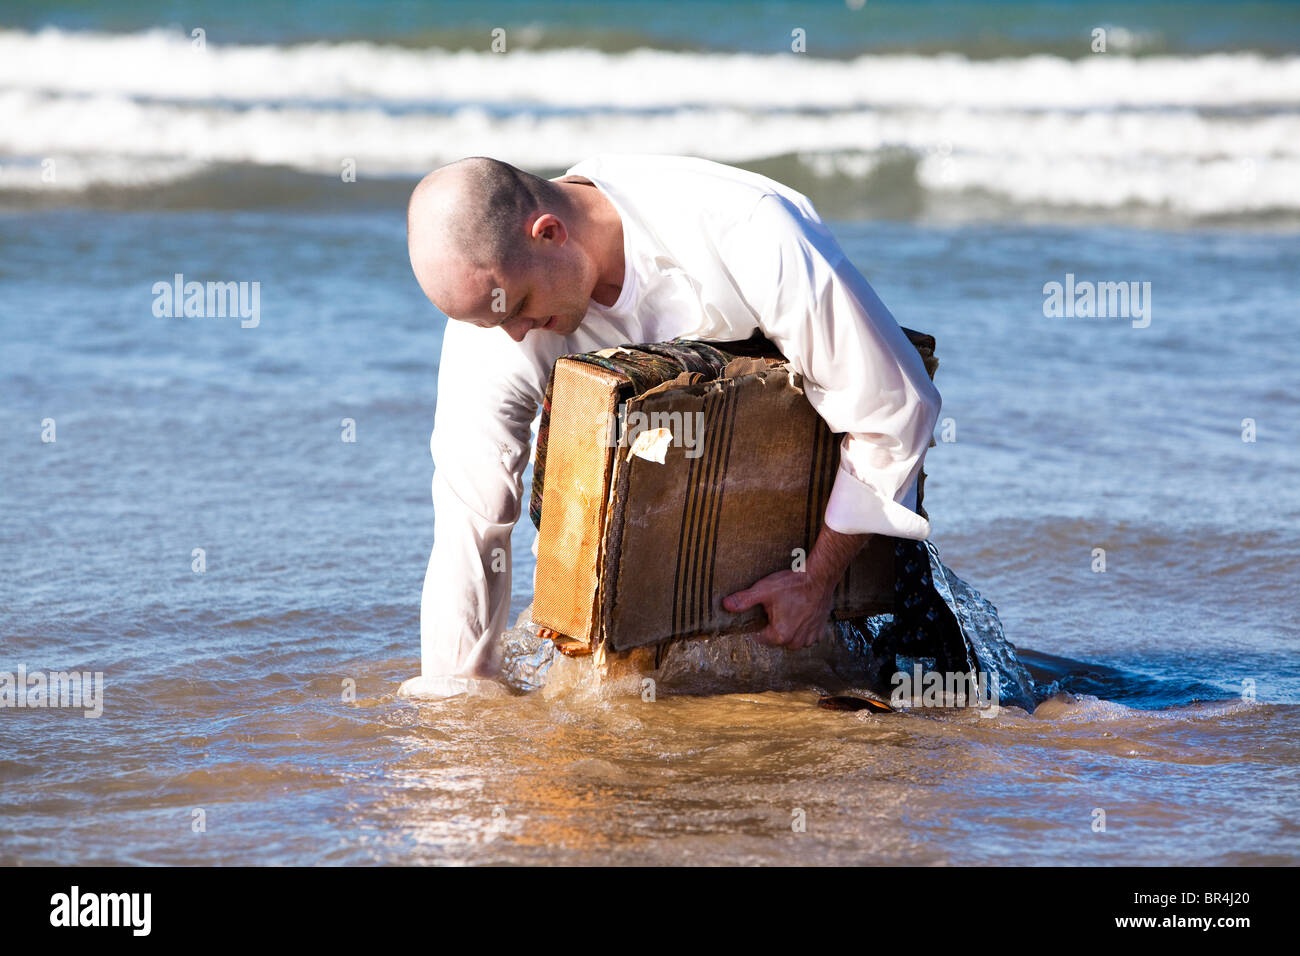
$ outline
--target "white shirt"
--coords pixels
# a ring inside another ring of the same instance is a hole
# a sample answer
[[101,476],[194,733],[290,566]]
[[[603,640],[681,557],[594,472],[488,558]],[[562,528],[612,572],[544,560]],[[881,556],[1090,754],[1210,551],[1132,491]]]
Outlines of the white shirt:
[[941,406],[918,353],[862,275],[854,268],[805,196],[767,177],[700,159],[674,156],[606,154],[581,162],[566,173],[586,177],[612,202],[622,219],[626,271],[620,296],[609,308],[592,302],[582,324],[569,336],[531,330],[519,344],[502,331],[448,320],[439,369],[438,401],[432,438],[435,539],[424,582],[421,611],[422,676],[403,685],[404,694],[444,695],[462,692],[472,678],[497,675],[500,635],[507,628],[511,589],[510,534],[523,509],[522,476],[531,455],[531,430],[551,369],[559,357],[613,346],[665,341],[678,337],[715,341],[743,340],[760,328],[803,377],[806,397],[834,432],[844,432],[840,467],[824,516],[826,526],[845,534],[876,533],[911,539],[926,539],[930,524],[915,512],[916,482]]

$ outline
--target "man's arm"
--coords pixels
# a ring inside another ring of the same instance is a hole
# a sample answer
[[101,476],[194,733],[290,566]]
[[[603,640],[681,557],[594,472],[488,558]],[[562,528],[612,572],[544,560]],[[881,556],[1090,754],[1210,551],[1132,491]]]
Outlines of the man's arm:
[[805,395],[833,431],[844,433],[840,463],[820,533],[804,572],[779,571],[723,601],[733,613],[763,603],[770,621],[761,639],[795,648],[817,642],[829,618],[834,588],[871,533],[924,540],[929,534],[929,523],[915,512],[915,485],[941,404],[918,353],[862,275],[853,267],[819,218],[785,198],[773,195],[761,199],[748,223],[746,247],[733,251],[738,281],[758,316],[760,327],[804,377]]
[[496,373],[506,336],[450,320],[446,327],[439,371],[438,404],[431,448],[435,469],[432,487],[435,522],[434,542],[425,577],[421,603],[421,676],[404,682],[398,693],[415,696],[446,696],[464,691],[471,679],[496,677],[499,664],[499,635],[507,628],[511,588],[511,533],[521,511],[522,479],[530,451],[530,424],[536,406],[520,396]]

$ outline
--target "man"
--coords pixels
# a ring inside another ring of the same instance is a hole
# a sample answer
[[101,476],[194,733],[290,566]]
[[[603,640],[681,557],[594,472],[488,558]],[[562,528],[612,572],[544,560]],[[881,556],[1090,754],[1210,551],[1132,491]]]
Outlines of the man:
[[[551,368],[560,356],[614,346],[686,338],[719,341],[742,340],[761,329],[803,376],[807,399],[835,433],[844,432],[840,465],[818,538],[802,572],[779,571],[724,599],[731,612],[762,604],[770,621],[759,639],[797,649],[815,643],[827,627],[834,586],[871,533],[915,543],[929,536],[929,523],[916,512],[916,483],[941,403],[916,351],[863,276],[852,266],[806,196],[766,177],[692,157],[604,155],[581,162],[557,180],[544,180],[495,160],[473,156],[426,175],[413,192],[408,212],[408,243],[413,271],[425,295],[448,316],[439,371],[439,398],[432,438],[435,539],[424,583],[421,613],[422,674],[401,685],[404,695],[443,696],[465,691],[473,680],[496,677],[511,595],[510,534],[521,510],[523,472],[530,456],[530,432]],[[931,594],[906,606],[933,619],[939,613]]]

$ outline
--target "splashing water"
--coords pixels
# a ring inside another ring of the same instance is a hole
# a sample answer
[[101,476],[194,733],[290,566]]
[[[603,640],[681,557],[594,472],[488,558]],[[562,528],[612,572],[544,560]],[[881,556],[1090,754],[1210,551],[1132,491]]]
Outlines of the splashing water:
[[[748,633],[669,643],[657,656],[651,647],[625,653],[570,660],[557,655],[554,643],[541,635],[528,606],[503,637],[502,681],[521,693],[549,687],[552,692],[588,681],[621,684],[634,677],[652,677],[657,691],[693,694],[726,693],[814,687],[824,690],[860,688],[887,695],[880,676],[900,665],[890,642],[891,614],[833,623],[818,645],[796,651],[765,645]],[[966,645],[971,669],[987,674],[1001,704],[1020,707],[1031,713],[1035,709],[1034,683],[1005,635],[995,606],[941,562],[936,546],[927,542],[936,590],[955,617]],[[552,668],[560,661],[565,673],[562,682],[552,683]]]
[[927,541],[926,546],[930,556],[932,575],[936,589],[954,615],[979,671],[990,675],[990,681],[995,683],[1001,702],[1024,708],[1031,713],[1035,708],[1034,685],[1029,673],[1017,656],[1015,648],[1006,638],[995,606],[943,564],[933,543]]

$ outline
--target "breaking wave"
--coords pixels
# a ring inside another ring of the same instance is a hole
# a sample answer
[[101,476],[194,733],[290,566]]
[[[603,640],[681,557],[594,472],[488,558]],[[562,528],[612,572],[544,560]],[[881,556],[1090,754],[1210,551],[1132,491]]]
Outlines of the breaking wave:
[[697,155],[752,168],[777,163],[784,179],[816,196],[832,188],[954,200],[977,198],[999,207],[1083,208],[1106,212],[1137,206],[1198,218],[1300,210],[1300,57],[1245,52],[1136,57],[1112,53],[1073,59],[1044,54],[979,61],[959,54],[871,54],[843,60],[779,54],[636,50],[540,49],[499,54],[469,50],[419,49],[366,42],[194,47],[186,34],[158,30],[120,34],[0,30],[0,197],[74,197],[91,191],[144,189],[227,175],[231,166],[293,172],[322,179],[320,200],[335,194],[345,164],[355,164],[357,179],[408,180],[451,158],[486,153],[543,173],[560,170],[598,152],[659,152]]

